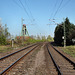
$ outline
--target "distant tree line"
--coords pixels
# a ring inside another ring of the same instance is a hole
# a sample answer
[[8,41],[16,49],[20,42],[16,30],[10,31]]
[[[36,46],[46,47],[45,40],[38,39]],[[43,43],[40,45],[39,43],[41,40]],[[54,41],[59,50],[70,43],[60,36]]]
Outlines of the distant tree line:
[[0,45],[4,45],[8,44],[7,40],[9,39],[10,35],[10,33],[8,31],[7,25],[5,24],[4,28],[1,23],[0,25]]
[[73,44],[73,39],[75,39],[75,26],[72,22],[71,24],[68,18],[66,18],[65,21],[58,25],[57,26],[55,29],[54,35],[54,39],[55,43],[57,43],[59,45],[63,45],[64,41],[64,39],[62,38],[64,35],[64,25],[65,23],[65,28],[66,40],[66,44],[69,45]]

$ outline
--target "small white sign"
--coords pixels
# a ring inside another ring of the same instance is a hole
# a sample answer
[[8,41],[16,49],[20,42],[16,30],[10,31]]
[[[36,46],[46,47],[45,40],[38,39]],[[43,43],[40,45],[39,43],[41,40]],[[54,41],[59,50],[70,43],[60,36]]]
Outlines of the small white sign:
[[62,39],[64,39],[64,36],[62,36]]
[[75,42],[75,39],[72,39],[73,42]]

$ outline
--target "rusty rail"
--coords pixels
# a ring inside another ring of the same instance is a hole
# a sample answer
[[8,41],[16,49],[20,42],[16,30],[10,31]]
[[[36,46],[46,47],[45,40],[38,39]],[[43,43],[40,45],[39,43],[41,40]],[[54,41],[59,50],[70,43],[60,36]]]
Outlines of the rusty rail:
[[5,59],[6,58],[15,54],[22,51],[35,45],[37,44],[32,44],[34,45],[31,45],[22,49],[12,53],[5,56],[1,58],[0,59],[1,60]]
[[20,61],[33,50],[39,45],[36,46],[30,50],[18,59],[13,63],[0,73],[0,75],[7,75],[8,72]]
[[52,46],[54,45],[51,45],[54,50],[56,51],[68,61],[74,66],[75,69],[75,62],[74,62],[68,58],[60,52],[54,47]]
[[47,44],[47,49],[50,56],[58,72],[58,75],[63,75],[61,71],[55,61],[48,47],[48,46]]

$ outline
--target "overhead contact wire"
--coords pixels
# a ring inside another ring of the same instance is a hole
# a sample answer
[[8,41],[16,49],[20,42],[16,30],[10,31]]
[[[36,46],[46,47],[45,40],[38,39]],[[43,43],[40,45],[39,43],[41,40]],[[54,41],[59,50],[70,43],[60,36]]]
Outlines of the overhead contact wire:
[[60,4],[55,13],[53,17],[53,19],[56,15],[58,11],[62,4],[63,0],[61,0]]
[[21,4],[24,9],[24,10],[30,19],[30,17],[28,13],[26,10],[26,9],[21,1],[22,0],[19,0]]

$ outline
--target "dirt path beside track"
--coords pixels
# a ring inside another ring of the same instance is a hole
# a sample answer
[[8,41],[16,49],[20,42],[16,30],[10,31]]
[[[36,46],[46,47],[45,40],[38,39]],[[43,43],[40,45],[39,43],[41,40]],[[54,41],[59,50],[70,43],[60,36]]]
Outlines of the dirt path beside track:
[[[46,63],[45,52],[44,48],[45,44],[43,44],[43,45],[39,47],[35,50],[30,53],[27,57],[23,59],[23,62],[21,66],[20,65],[18,69],[18,65],[13,68],[10,72],[9,75],[50,75],[48,71],[49,71],[47,68]],[[15,67],[17,70],[18,71],[15,71]]]

